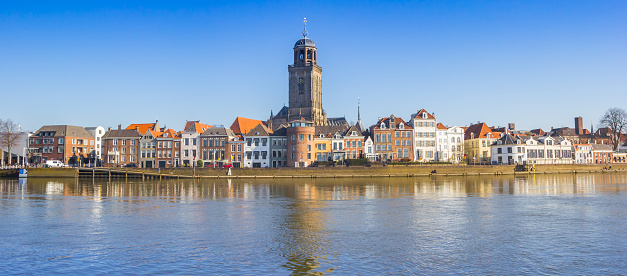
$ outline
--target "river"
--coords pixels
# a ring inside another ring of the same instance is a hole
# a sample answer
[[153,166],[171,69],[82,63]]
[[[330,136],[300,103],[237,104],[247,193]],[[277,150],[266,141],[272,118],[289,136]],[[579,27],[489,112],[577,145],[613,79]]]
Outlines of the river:
[[314,179],[298,180],[217,180],[111,181],[84,179],[0,179],[0,274],[203,274],[240,275],[244,274],[281,275],[327,274],[376,275],[386,274],[609,275],[627,274],[627,174],[571,174],[553,175],[482,177]]

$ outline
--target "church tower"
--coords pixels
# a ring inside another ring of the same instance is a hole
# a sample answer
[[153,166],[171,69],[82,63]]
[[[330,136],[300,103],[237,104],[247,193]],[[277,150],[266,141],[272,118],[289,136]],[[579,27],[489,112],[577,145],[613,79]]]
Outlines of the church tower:
[[289,116],[288,121],[290,121],[303,118],[308,121],[312,121],[316,125],[326,125],[326,113],[322,106],[322,87],[321,78],[322,68],[317,65],[317,49],[315,44],[311,39],[307,38],[308,33],[306,29],[306,18],[304,21],[305,25],[303,33],[303,38],[299,39],[294,46],[294,64],[288,65],[289,79]]

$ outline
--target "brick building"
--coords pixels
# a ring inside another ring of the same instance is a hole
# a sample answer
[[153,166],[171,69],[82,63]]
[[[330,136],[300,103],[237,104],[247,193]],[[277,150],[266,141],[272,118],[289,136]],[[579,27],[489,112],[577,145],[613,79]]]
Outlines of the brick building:
[[49,160],[59,160],[67,165],[81,165],[95,162],[95,153],[94,149],[95,143],[94,137],[84,128],[79,126],[63,125],[50,125],[48,126],[43,126],[32,135],[29,139],[29,156],[31,156],[30,163],[37,164],[42,164]]
[[129,164],[138,162],[140,150],[140,140],[142,136],[137,129],[121,129],[119,126],[117,130],[113,130],[109,129],[102,137],[102,144],[103,149],[102,154],[103,165],[109,167],[123,166]]

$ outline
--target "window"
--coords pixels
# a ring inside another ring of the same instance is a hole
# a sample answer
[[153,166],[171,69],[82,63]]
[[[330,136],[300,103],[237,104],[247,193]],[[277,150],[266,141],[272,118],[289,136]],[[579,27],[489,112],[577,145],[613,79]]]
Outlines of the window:
[[508,147],[507,150],[508,153],[512,153],[512,147]]
[[267,146],[267,138],[262,138],[261,142],[262,140],[262,146]]
[[311,145],[307,145],[307,151],[311,151]]
[[189,157],[189,151],[188,150],[184,150],[183,152],[183,156],[185,157]]
[[299,134],[299,141],[304,141],[304,134]]
[[[117,139],[113,139],[112,141],[114,146],[117,146],[118,145],[118,141]],[[76,143],[76,139],[72,139],[72,144],[75,144]]]
[[294,141],[296,141],[296,135],[294,134],[291,135],[291,140]]
[[254,138],[253,141],[255,146],[259,146],[260,141],[259,138]]
[[196,150],[192,150],[192,155],[194,158],[198,155],[197,154]]
[[130,142],[131,146],[135,146],[135,140],[131,140],[131,144]]
[[[58,138],[58,144],[63,144],[64,142],[64,138]],[[32,142],[31,143],[32,145]]]
[[497,152],[498,154],[502,154],[502,148],[497,148]]
[[122,139],[121,142],[122,140],[122,144],[124,147],[127,143],[126,142],[127,140]]
[[195,146],[197,145],[197,139],[195,138],[190,139],[192,140],[192,145]]
[[267,159],[267,152],[266,151],[262,151],[261,154],[263,160]]
[[380,134],[376,134],[375,137],[375,142],[379,143],[380,142],[381,142],[380,136],[382,136]]

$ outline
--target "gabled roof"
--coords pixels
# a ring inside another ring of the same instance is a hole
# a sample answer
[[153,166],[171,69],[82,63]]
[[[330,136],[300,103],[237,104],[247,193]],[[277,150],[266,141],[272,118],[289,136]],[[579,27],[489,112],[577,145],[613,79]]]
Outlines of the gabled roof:
[[115,138],[140,138],[142,135],[135,129],[124,129],[122,130],[110,130],[105,133],[102,138],[102,139]]
[[502,137],[497,140],[493,145],[510,145],[517,144],[517,141],[520,141],[521,139],[517,137],[514,137],[508,133],[505,133]]
[[484,123],[480,123],[471,125],[466,129],[465,134],[465,140],[475,139],[480,138],[487,138],[486,134],[491,132],[491,138],[497,138],[502,133],[498,132],[495,132],[489,127]]
[[50,125],[46,126],[42,126],[39,130],[37,130],[34,135],[38,136],[40,132],[54,132],[54,137],[64,137],[69,136],[67,137],[88,138],[94,138],[84,127],[67,125]]
[[423,114],[426,114],[426,119],[435,119],[435,118],[432,114],[428,113],[425,109],[421,109],[416,113],[411,115],[411,118],[414,119],[423,119]]
[[152,135],[155,138],[159,136],[163,132],[155,130],[149,130],[151,129],[147,130],[147,132],[142,135],[144,135],[148,134],[148,133]]
[[165,138],[168,139],[180,139],[180,138],[179,134],[175,131],[171,129],[168,129],[163,132],[162,132],[157,136],[155,136],[156,138],[161,139]]
[[345,133],[344,132],[344,136],[351,136],[351,134],[354,130],[357,136],[363,136],[362,132],[359,129],[356,125],[354,125],[347,129]]
[[448,128],[441,123],[437,123],[437,129],[443,130],[447,130]]
[[402,118],[391,115],[390,117],[386,117],[379,120],[373,127],[373,129],[381,129],[381,124],[385,124],[385,129],[393,129],[391,128],[390,127],[392,117],[394,120],[394,130],[398,129],[402,122],[403,126],[404,124],[404,129],[410,130],[414,128],[409,124],[405,122]]
[[279,112],[275,115],[274,116],[273,118],[286,118],[288,117],[288,113],[289,109],[287,106],[283,106]]
[[200,121],[186,121],[186,126],[185,124],[184,131],[187,132],[193,132],[202,133],[208,128],[214,127],[213,126],[200,123]]
[[233,123],[230,128],[234,134],[245,134],[247,133],[253,128],[259,124],[262,124],[263,122],[259,120],[252,119],[240,117],[236,117],[235,121]]
[[261,123],[251,129],[245,136],[269,136],[273,132],[263,124]]
[[129,125],[126,129],[136,129],[143,135],[149,130],[156,130],[157,124],[158,123],[147,123],[143,124],[133,124]]
[[547,133],[542,130],[543,129],[537,128],[539,129],[534,129],[530,131],[532,133],[538,136],[543,136]]

